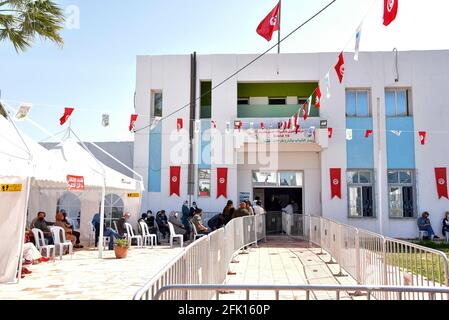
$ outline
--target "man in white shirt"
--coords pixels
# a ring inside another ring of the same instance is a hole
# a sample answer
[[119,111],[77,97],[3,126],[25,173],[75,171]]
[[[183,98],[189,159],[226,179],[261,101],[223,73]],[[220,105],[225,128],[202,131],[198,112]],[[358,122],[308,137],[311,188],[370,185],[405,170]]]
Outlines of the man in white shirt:
[[294,213],[293,202],[292,200],[286,207],[282,209],[282,211],[288,214],[292,214],[291,215]]
[[261,201],[256,201],[256,202],[253,208],[254,210],[254,214],[257,215],[261,214],[265,214],[265,210],[264,209],[261,205]]

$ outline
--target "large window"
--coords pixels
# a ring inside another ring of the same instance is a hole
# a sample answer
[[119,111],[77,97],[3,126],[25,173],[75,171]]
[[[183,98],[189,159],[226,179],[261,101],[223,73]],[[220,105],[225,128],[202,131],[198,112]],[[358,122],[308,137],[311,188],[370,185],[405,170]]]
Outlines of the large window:
[[389,170],[388,173],[389,197],[389,202],[390,216],[397,218],[410,218],[415,217],[415,198],[414,185],[415,187],[414,170]]
[[199,197],[210,197],[211,191],[211,170],[209,169],[199,169],[198,174],[198,179],[199,179],[198,183],[199,193],[198,192]]
[[286,97],[268,97],[269,105],[285,105],[287,104],[287,100]]
[[253,187],[301,187],[303,186],[303,172],[291,172],[287,171],[277,172],[263,172],[253,171],[252,176]]
[[109,194],[105,196],[105,222],[107,227],[110,227],[115,228],[114,224],[113,226],[113,221],[117,221],[123,216],[124,212],[124,204],[122,199],[118,195],[114,194]]
[[68,222],[74,226],[75,230],[78,230],[80,226],[81,204],[79,197],[75,194],[71,192],[66,192],[57,200],[57,211],[64,210],[67,214],[67,218]]
[[349,217],[374,217],[374,210],[373,187],[373,170],[351,170],[347,172],[348,193],[349,211]]
[[152,117],[162,117],[162,113],[163,97],[162,92],[153,92],[152,95],[152,100],[153,105],[152,112]]
[[409,100],[409,90],[405,89],[386,89],[385,95],[386,111],[386,116],[390,117],[394,117],[411,116],[411,110]]
[[363,89],[348,89],[346,92],[346,117],[369,117],[370,115],[369,92],[369,90]]

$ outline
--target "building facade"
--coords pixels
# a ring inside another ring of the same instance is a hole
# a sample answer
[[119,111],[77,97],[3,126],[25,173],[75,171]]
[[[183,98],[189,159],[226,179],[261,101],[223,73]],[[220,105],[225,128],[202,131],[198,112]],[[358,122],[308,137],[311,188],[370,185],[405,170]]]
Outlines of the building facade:
[[[191,55],[137,56],[136,108],[139,118],[136,124],[134,155],[134,169],[144,177],[147,191],[143,196],[143,209],[179,211],[184,200],[196,201],[206,212],[221,212],[228,200],[254,199],[258,195],[267,209],[274,212],[294,199],[296,212],[327,217],[347,224],[392,236],[408,238],[417,236],[416,218],[424,211],[428,211],[435,230],[439,235],[444,212],[449,209],[447,198],[438,199],[434,168],[449,166],[449,152],[447,147],[449,115],[445,95],[449,86],[449,51],[420,51],[416,52],[383,52],[361,53],[358,62],[353,60],[353,54],[345,53],[345,76],[340,85],[334,69],[339,54],[331,53],[267,55],[225,82],[228,77],[254,59],[256,55],[198,55],[193,66]],[[180,166],[180,196],[170,194],[171,166]],[[217,199],[218,167],[227,169],[227,197],[221,196]],[[341,169],[340,198],[331,195],[331,169]],[[299,129],[282,127],[299,111]],[[322,94],[320,109],[316,108],[314,92],[319,83]],[[313,103],[308,110],[308,118],[304,121],[302,108],[311,95]],[[330,73],[329,99],[324,78],[329,69]],[[426,132],[425,144],[421,143],[419,132]],[[190,155],[190,137],[192,137],[192,150]],[[162,116],[162,122],[153,121]]]

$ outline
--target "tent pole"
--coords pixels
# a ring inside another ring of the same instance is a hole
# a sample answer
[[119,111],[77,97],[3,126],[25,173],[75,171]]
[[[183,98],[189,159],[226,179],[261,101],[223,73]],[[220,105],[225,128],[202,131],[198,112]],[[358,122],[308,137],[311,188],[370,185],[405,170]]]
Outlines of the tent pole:
[[102,194],[100,209],[100,226],[98,242],[99,256],[100,259],[104,258],[103,257],[103,244],[104,230],[103,225],[104,227],[104,216],[106,188],[106,181],[105,177],[103,177],[103,181]]

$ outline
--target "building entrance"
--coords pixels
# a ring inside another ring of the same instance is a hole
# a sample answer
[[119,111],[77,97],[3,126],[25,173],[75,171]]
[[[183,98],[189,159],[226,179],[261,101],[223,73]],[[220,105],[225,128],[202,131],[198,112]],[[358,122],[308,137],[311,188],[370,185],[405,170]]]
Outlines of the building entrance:
[[302,198],[303,192],[302,188],[254,188],[254,196],[259,197],[267,213],[266,220],[266,233],[272,235],[279,234],[279,235],[283,233],[282,222],[282,209],[287,207],[291,202],[292,204],[294,214],[303,214],[302,202],[303,203]]

